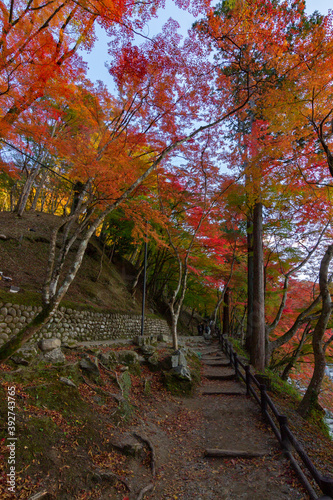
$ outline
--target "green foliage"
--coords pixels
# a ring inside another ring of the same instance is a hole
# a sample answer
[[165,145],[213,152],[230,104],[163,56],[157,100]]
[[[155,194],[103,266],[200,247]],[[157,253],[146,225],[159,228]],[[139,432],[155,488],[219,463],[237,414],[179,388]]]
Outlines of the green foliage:
[[271,383],[271,387],[273,392],[287,398],[291,398],[295,402],[296,406],[301,399],[301,397],[296,387],[281,379],[277,373],[267,368],[264,373],[270,377]]
[[129,398],[131,386],[131,378],[129,373],[127,372],[129,371],[125,371],[121,376],[119,380],[119,384],[121,388],[123,395],[124,398],[127,399]]
[[240,356],[246,359],[247,360],[249,360],[249,355],[245,350],[241,344],[240,340],[236,339],[232,337],[227,338],[232,345],[234,349],[237,353]]
[[164,371],[162,379],[164,384],[167,389],[172,395],[177,396],[191,396],[195,388],[194,382],[189,380],[181,379],[171,371]]
[[106,242],[108,246],[114,245],[117,252],[121,255],[129,254],[137,247],[133,237],[134,222],[125,216],[123,209],[119,208],[110,213],[105,220],[102,229],[101,236],[101,240]]

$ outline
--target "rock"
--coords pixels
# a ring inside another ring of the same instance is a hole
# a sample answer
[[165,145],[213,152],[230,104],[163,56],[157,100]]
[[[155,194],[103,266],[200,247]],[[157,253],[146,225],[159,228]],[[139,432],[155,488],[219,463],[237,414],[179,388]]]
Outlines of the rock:
[[99,376],[100,374],[97,362],[97,360],[95,357],[95,362],[91,361],[89,357],[88,357],[81,359],[79,363],[80,368],[89,373],[96,376]]
[[108,354],[103,353],[99,353],[98,356],[99,361],[104,365],[107,366],[109,363],[109,359],[110,359],[108,355]]
[[0,240],[7,240],[8,238],[5,234],[1,233],[0,236]]
[[38,350],[37,352],[36,344],[26,344],[21,347],[21,348],[17,350],[14,356],[14,357],[18,359],[13,359],[13,355],[11,358],[16,364],[20,364],[25,366],[29,365],[32,360],[38,355]]
[[172,368],[177,368],[175,367],[182,366],[187,367],[187,361],[185,355],[185,351],[184,349],[180,349],[174,353],[175,354],[171,356],[171,362]]
[[124,350],[118,352],[118,362],[127,365],[132,365],[138,363],[139,359],[138,355],[135,351],[131,350]]
[[151,356],[155,353],[156,349],[154,346],[147,344],[149,345],[144,345],[141,347],[141,351],[144,356]]
[[46,362],[50,362],[53,364],[61,363],[65,363],[66,359],[60,348],[60,347],[57,348],[47,352],[43,353],[41,359]]
[[124,453],[128,455],[135,456],[139,456],[144,450],[144,444],[136,440],[133,436],[129,435],[118,435],[111,440],[112,446],[120,450]]
[[158,341],[167,343],[171,342],[171,340],[170,336],[169,336],[165,334],[159,334],[157,338]]
[[6,341],[10,338],[9,337],[7,333],[0,333],[0,339],[2,339],[2,340]]
[[77,388],[75,387],[77,387],[75,383],[71,380],[67,378],[63,377],[61,377],[59,378],[60,382],[61,382],[69,386]]
[[185,355],[185,351],[182,349],[181,349],[178,351],[179,361],[178,365],[181,366],[187,366],[187,361]]
[[24,366],[28,366],[29,364],[29,362],[21,357],[19,356],[14,355],[10,357],[10,360],[14,362],[15,364]]
[[172,369],[173,373],[177,375],[179,378],[191,381],[192,379],[190,372],[188,368],[184,366],[178,366]]
[[171,364],[172,368],[174,368],[178,367],[179,363],[179,359],[178,355],[174,355],[172,356],[171,357]]
[[107,353],[100,353],[98,354],[98,358],[101,362],[103,364],[108,367],[109,367],[114,364],[118,363],[118,357],[116,352],[112,351],[111,351]]
[[140,335],[133,338],[133,344],[141,347],[142,346],[150,343],[150,337]]
[[159,357],[157,352],[154,353],[154,354],[147,359],[148,364],[154,367],[158,367],[159,365]]
[[43,353],[51,351],[54,349],[60,348],[61,344],[61,340],[57,338],[50,338],[48,339],[42,339],[38,344],[39,349],[43,352],[45,352]]

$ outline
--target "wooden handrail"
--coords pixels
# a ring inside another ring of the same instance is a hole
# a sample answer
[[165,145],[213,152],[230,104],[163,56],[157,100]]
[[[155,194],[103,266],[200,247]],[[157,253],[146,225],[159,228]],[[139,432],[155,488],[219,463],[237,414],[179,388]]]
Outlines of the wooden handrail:
[[[221,348],[228,357],[231,365],[235,371],[236,378],[242,380],[246,385],[246,393],[249,397],[251,394],[260,406],[262,414],[271,427],[279,442],[300,480],[310,496],[311,500],[333,500],[333,477],[323,476],[316,468],[302,446],[288,427],[288,421],[286,416],[281,415],[271,399],[267,393],[265,385],[260,383],[251,372],[249,365],[244,365],[235,352],[231,344],[225,336],[221,335],[220,340]],[[298,463],[292,453],[293,448],[296,451],[302,462],[322,492],[324,496],[318,496]],[[269,411],[270,409],[277,422],[275,422]],[[260,390],[260,397],[257,393],[254,387]],[[244,373],[240,370],[243,369]]]

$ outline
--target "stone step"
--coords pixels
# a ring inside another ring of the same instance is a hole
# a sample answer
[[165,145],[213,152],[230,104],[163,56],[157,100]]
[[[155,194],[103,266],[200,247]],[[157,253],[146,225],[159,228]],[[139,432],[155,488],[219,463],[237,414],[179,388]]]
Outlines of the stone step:
[[204,361],[229,361],[229,359],[224,356],[220,355],[213,356],[209,355],[203,355],[202,357],[201,355],[201,360]]
[[221,349],[200,349],[200,350],[202,354],[202,355],[207,356],[209,354],[222,354],[222,353]]
[[233,372],[233,374],[204,374],[204,376],[206,379],[213,380],[218,380],[222,381],[225,380],[225,381],[229,380],[233,380],[237,377],[236,376]]
[[240,389],[234,389],[236,390],[221,388],[223,387],[207,387],[205,388],[201,388],[200,393],[203,395],[220,395],[241,396],[246,396],[246,392]]
[[206,360],[208,361],[203,361],[206,366],[221,367],[230,367],[231,363],[226,360],[220,360],[222,361],[216,360]]
[[204,457],[221,458],[253,458],[262,457],[268,454],[264,451],[238,450],[234,449],[230,450],[213,448],[211,449],[206,449],[204,453]]

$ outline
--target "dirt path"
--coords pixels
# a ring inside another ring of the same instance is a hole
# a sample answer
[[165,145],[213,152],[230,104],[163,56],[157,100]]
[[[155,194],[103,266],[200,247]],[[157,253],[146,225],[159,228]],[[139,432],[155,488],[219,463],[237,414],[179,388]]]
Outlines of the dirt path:
[[[227,360],[215,346],[211,347],[203,343],[194,345],[195,350],[200,353],[204,363],[204,376],[203,383],[193,398],[175,398],[174,402],[166,401],[156,402],[152,411],[148,414],[144,424],[135,430],[146,436],[154,447],[155,456],[156,476],[145,477],[146,483],[151,483],[153,489],[143,498],[159,500],[204,500],[231,499],[268,500],[294,499],[299,500],[308,498],[291,469],[287,460],[283,456],[273,435],[263,423],[258,405],[245,394],[244,386],[233,380],[219,380],[217,376],[223,376],[229,379],[233,373],[231,368],[226,366]],[[231,455],[227,458],[210,458],[205,456],[208,449],[220,449]],[[245,452],[250,458],[242,458]]]

